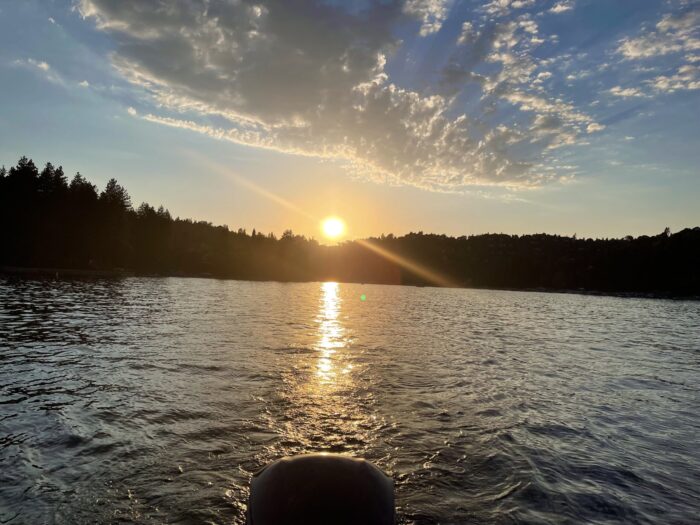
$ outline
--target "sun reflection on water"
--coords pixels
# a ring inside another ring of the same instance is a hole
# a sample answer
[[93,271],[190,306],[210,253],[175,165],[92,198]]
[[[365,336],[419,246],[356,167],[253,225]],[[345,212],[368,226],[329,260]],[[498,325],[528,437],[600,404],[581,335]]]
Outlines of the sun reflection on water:
[[309,351],[299,353],[286,378],[284,397],[285,406],[284,447],[282,453],[287,455],[310,452],[335,452],[359,454],[372,442],[371,436],[382,422],[372,415],[374,400],[371,392],[372,382],[367,369],[359,359],[363,350],[354,346],[354,334],[345,324],[344,306],[341,292],[342,286],[334,282],[327,282],[320,285],[313,331],[299,334],[299,343]]
[[[319,340],[317,346],[319,354],[317,366],[317,374],[320,379],[321,383],[332,383],[336,378],[338,372],[334,360],[340,357],[335,355],[338,351],[343,349],[346,343],[345,336],[345,331],[339,319],[341,300],[339,294],[339,285],[335,282],[324,282],[322,286],[322,292],[321,303],[317,320],[319,324]],[[346,373],[350,370],[350,364],[342,371]]]

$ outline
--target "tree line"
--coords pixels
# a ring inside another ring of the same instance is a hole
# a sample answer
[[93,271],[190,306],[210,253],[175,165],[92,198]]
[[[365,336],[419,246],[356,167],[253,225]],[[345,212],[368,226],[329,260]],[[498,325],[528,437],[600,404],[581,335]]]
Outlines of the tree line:
[[[524,235],[489,234],[455,237],[418,232],[402,236],[391,235],[327,246],[287,230],[281,237],[214,225],[209,222],[172,217],[167,209],[144,203],[134,209],[128,191],[112,178],[101,191],[78,172],[69,182],[62,168],[48,162],[41,171],[25,156],[13,168],[0,170],[0,266],[7,268],[64,268],[90,270],[120,270],[140,274],[204,276],[241,279],[291,281],[335,280],[349,282],[424,285],[447,283],[457,286],[521,289],[556,289],[684,295],[700,295],[700,227],[688,228],[673,234],[668,229],[655,236],[626,237],[621,239],[586,239],[546,234]],[[426,272],[416,271],[416,266],[430,270]],[[430,275],[440,275],[438,282]]]

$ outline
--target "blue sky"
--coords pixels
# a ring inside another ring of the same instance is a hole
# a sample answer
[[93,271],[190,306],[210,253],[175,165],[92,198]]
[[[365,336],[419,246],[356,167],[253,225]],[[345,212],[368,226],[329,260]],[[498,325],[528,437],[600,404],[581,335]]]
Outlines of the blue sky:
[[345,217],[351,237],[423,230],[456,235],[489,232],[523,233],[544,232],[600,237],[659,233],[666,225],[675,230],[700,224],[700,2],[687,0],[481,0],[335,1],[169,2],[91,0],[51,1],[0,2],[0,162],[9,166],[22,155],[63,165],[70,174],[78,171],[100,185],[114,176],[128,188],[135,203],[165,204],[174,215],[279,233],[286,229],[318,237],[318,219],[330,214]]

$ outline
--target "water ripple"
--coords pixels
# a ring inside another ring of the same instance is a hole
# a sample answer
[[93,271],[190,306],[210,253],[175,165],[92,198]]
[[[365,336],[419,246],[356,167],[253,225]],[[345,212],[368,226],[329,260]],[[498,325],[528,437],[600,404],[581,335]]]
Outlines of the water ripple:
[[250,475],[274,458],[304,452],[328,451],[367,456],[395,479],[400,523],[693,523],[700,511],[700,477],[698,379],[700,368],[700,303],[693,302],[528,293],[354,285],[258,283],[189,279],[45,280],[0,278],[0,519],[1,523],[243,523]]

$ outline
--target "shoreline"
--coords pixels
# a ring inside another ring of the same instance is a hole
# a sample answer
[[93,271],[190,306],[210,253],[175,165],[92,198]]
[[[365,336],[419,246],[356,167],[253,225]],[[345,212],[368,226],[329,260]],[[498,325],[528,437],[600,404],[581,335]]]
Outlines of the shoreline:
[[0,275],[4,274],[17,275],[38,275],[62,277],[122,277],[137,276],[134,272],[121,269],[106,270],[88,269],[55,268],[2,266],[0,269]]
[[[125,269],[100,270],[59,268],[23,267],[4,266],[0,268],[0,275],[48,277],[56,279],[67,278],[123,278],[127,277],[192,278],[243,281],[248,282],[306,283],[313,282],[326,282],[321,280],[295,281],[285,281],[270,279],[249,279],[217,276],[210,274],[154,274],[133,272]],[[465,286],[448,287],[452,289],[463,289],[524,292],[566,294],[611,297],[700,301],[700,295],[671,293],[672,292],[646,292],[608,291],[581,289],[525,288]],[[351,281],[338,280],[339,283],[348,284],[421,287],[440,288],[427,284],[405,284]]]

